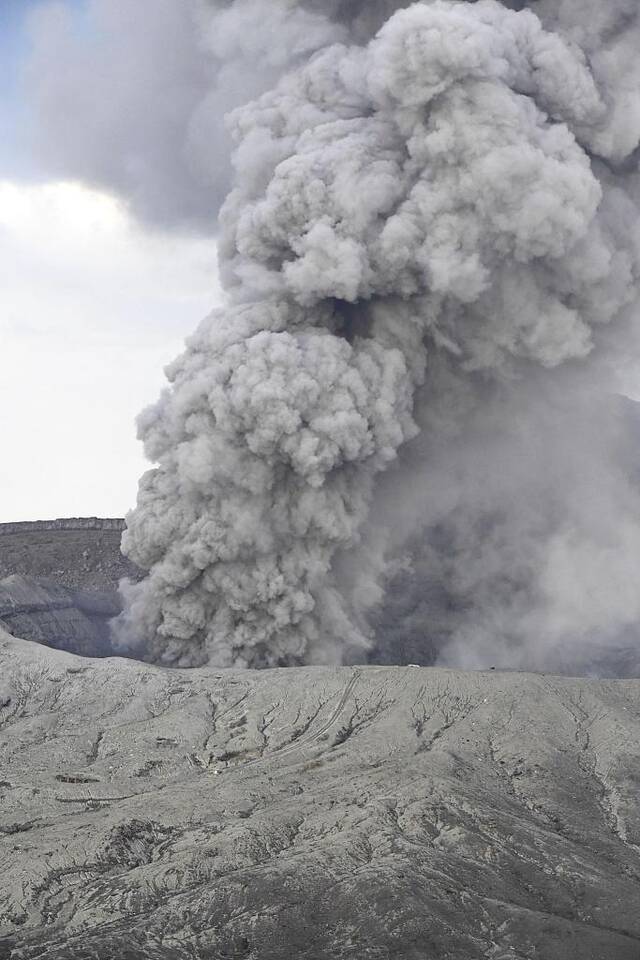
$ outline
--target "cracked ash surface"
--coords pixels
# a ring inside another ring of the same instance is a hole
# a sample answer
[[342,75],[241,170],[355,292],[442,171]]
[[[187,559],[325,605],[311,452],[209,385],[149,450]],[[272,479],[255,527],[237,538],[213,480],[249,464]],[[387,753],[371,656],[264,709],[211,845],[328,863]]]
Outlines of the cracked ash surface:
[[486,960],[639,960],[640,946],[640,682],[579,680],[507,673],[468,673],[407,667],[317,668],[246,672],[203,670],[172,672],[125,660],[84,660],[0,634],[0,957],[18,960],[179,960],[185,958],[272,960],[340,958]]

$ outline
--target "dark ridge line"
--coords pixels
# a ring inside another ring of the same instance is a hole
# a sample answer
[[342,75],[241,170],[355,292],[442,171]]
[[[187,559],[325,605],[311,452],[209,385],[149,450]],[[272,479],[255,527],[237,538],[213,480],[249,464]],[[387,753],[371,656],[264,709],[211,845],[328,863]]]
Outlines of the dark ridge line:
[[113,530],[123,532],[126,528],[126,521],[121,518],[103,518],[91,517],[89,518],[61,518],[53,520],[46,520],[0,523],[0,536],[4,534],[46,531],[73,530]]

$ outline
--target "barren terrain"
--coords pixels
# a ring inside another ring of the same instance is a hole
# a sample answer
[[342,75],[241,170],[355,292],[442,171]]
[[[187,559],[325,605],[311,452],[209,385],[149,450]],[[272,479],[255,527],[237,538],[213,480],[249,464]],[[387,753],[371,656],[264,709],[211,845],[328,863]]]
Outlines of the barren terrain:
[[0,851],[0,957],[16,960],[177,960],[181,958],[441,960],[636,960],[640,954],[640,682],[598,681],[496,672],[468,673],[410,667],[308,668],[264,671],[166,670],[130,661],[83,659],[0,635]]

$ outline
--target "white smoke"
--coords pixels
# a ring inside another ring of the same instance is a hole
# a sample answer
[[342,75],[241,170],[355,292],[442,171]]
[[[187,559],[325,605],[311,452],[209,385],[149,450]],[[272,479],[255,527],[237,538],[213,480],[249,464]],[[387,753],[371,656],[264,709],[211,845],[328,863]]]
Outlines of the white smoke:
[[[168,372],[171,388],[140,419],[140,434],[155,468],[144,476],[123,549],[150,574],[142,583],[125,587],[126,611],[117,628],[122,641],[153,660],[177,664],[266,665],[363,659],[367,651],[418,632],[428,655],[467,665],[500,664],[589,669],[597,644],[626,645],[640,611],[634,588],[640,555],[640,499],[616,440],[619,415],[602,402],[637,306],[640,239],[634,154],[640,138],[639,73],[631,52],[640,35],[635,3],[594,1],[590,17],[578,0],[517,11],[493,0],[472,3],[435,0],[390,12],[403,4],[310,4],[307,11],[290,4],[290,13],[312,19],[325,39],[301,51],[304,62],[277,60],[279,80],[271,90],[229,115],[235,183],[221,211],[220,264],[228,305],[205,320]],[[234,30],[217,34],[217,56],[236,65],[254,57],[255,29],[239,61],[237,19],[249,6],[239,0],[223,11]],[[261,4],[276,19],[287,4]],[[383,12],[390,16],[373,38]]]

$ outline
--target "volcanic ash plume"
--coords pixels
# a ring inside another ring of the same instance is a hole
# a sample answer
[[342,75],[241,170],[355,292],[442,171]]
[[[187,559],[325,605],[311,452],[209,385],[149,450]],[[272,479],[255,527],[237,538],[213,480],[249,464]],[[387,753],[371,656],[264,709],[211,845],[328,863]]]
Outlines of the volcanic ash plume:
[[[539,15],[488,0],[473,3],[433,0],[393,12],[373,38],[362,40],[367,18],[354,17],[347,42],[331,42],[281,77],[275,88],[230,114],[235,184],[221,211],[220,264],[228,304],[205,320],[167,372],[171,387],[138,421],[148,457],[158,465],[144,476],[124,541],[125,552],[150,573],[140,585],[125,587],[126,611],[118,626],[121,638],[151,659],[171,664],[268,665],[359,660],[380,640],[375,628],[397,609],[396,633],[407,615],[402,600],[418,591],[424,601],[435,582],[448,591],[447,602],[421,606],[422,634],[439,636],[442,657],[476,664],[507,649],[509,663],[534,663],[535,632],[550,624],[540,612],[549,597],[540,587],[554,543],[557,569],[569,567],[597,535],[576,508],[572,536],[558,539],[560,521],[582,461],[565,456],[561,422],[574,431],[576,406],[594,383],[602,387],[619,346],[611,331],[627,329],[637,295],[638,249],[635,166],[630,160],[640,135],[640,111],[620,110],[640,88],[635,60],[621,73],[615,56],[628,54],[627,31],[639,32],[630,4],[596,2],[590,18],[579,1],[534,4]],[[605,469],[609,447],[583,443],[607,476],[602,495],[611,510],[622,486],[632,519],[638,496]],[[571,622],[572,599],[553,638],[597,631],[598,621]],[[621,560],[626,575],[640,540],[636,517]],[[590,583],[609,555],[590,552]],[[531,550],[514,587],[514,563],[531,544]],[[638,611],[628,602],[622,628]]]

